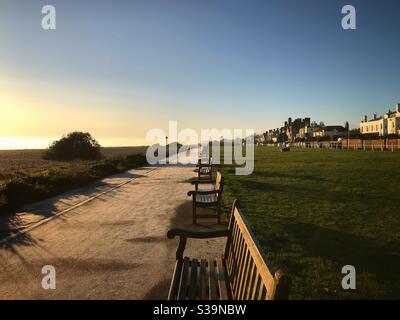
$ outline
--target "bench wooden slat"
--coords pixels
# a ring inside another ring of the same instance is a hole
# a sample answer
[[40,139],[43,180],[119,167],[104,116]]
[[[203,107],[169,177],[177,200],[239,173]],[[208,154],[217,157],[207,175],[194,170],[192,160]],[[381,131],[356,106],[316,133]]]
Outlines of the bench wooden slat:
[[243,298],[244,300],[248,300],[250,299],[252,290],[254,285],[255,271],[256,267],[255,266],[253,258],[252,260],[251,267],[249,277],[248,288],[246,294]]
[[168,296],[168,300],[172,300],[177,298],[176,294],[178,290],[178,288],[180,281],[181,275],[182,261],[177,260],[174,269],[174,271],[172,280],[171,285]]
[[197,294],[197,280],[198,282],[197,275],[198,263],[197,259],[193,259],[190,263],[191,266],[190,271],[190,282],[189,291],[188,295],[190,300],[194,300],[196,298]]
[[208,280],[207,269],[207,262],[205,259],[201,259],[200,266],[200,289],[199,287],[200,299],[202,300],[206,300],[208,295],[207,294],[207,284]]
[[218,196],[214,194],[207,194],[205,195],[197,194],[195,198],[196,203],[217,203],[218,201]]
[[228,300],[228,295],[226,283],[225,273],[224,269],[225,270],[224,264],[222,259],[221,257],[217,259],[217,276],[218,280],[219,296],[220,300]]
[[247,266],[246,265],[245,277],[243,281],[243,287],[240,293],[239,299],[241,300],[245,300],[249,290],[251,289],[251,279],[252,275],[251,270],[253,269],[254,263],[253,259],[252,258],[250,254],[249,256]]
[[243,262],[241,268],[240,266],[241,271],[238,283],[237,294],[237,299],[242,299],[241,297],[243,294],[244,289],[245,291],[245,279],[248,274],[247,267],[248,269],[249,257],[249,250],[246,249],[245,252]]
[[240,240],[238,235],[240,231],[237,224],[235,223],[234,222],[232,233],[232,240],[230,244],[231,245],[227,244],[226,250],[229,250],[230,254],[229,269],[229,274],[232,274],[233,272],[234,262],[236,258],[235,255],[235,251],[237,251],[239,240]]
[[217,298],[217,286],[218,286],[215,269],[215,263],[214,259],[209,259],[208,263],[209,275],[209,296],[210,300],[216,300]]
[[231,255],[228,272],[229,278],[229,282],[232,290],[233,292],[233,285],[236,275],[236,270],[238,258],[238,253],[240,246],[241,239],[240,236],[240,230],[237,224],[235,222],[233,226],[234,229],[232,230],[233,238],[231,244],[226,250],[230,250]]
[[251,296],[250,300],[255,300],[257,295],[258,295],[258,290],[260,286],[261,280],[260,276],[258,271],[256,271],[255,275],[255,279],[254,286],[252,290]]
[[262,300],[265,296],[266,289],[264,285],[262,284],[261,283],[261,287],[259,291],[257,300]]
[[245,245],[245,241],[244,238],[241,237],[240,239],[239,252],[235,262],[234,275],[233,290],[235,299],[236,299],[237,291],[239,283],[240,276],[241,274],[242,266],[244,258],[244,253],[246,249]]
[[183,262],[182,269],[181,277],[179,286],[178,295],[178,299],[181,300],[186,299],[187,295],[188,282],[189,266],[190,261],[189,258],[185,257]]

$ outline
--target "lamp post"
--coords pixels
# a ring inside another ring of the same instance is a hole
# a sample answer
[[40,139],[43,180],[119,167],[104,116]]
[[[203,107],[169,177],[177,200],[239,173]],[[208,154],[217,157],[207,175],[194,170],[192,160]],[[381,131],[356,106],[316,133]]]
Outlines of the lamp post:
[[166,163],[169,163],[169,153],[168,140],[168,136],[165,137],[166,141]]

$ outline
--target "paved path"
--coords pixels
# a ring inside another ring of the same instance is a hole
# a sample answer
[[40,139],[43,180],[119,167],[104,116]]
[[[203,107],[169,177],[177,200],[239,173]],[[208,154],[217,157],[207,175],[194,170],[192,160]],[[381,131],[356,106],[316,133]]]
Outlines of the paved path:
[[[193,167],[173,166],[166,166],[155,168],[139,168],[114,177],[117,184],[135,176],[132,181],[64,214],[59,216],[0,246],[0,299],[166,299],[173,270],[177,240],[166,239],[166,233],[169,228],[177,225],[200,229],[210,229],[222,228],[211,221],[205,221],[203,226],[195,227],[191,225],[191,204],[186,194],[192,188],[188,181],[195,176]],[[224,239],[188,241],[187,254],[193,256],[211,256],[222,253]],[[98,186],[92,186],[49,201],[50,209],[59,211],[98,192]],[[42,277],[41,270],[43,265],[54,265],[57,273],[55,290],[44,290],[41,285]],[[28,206],[22,216],[28,226],[51,215],[47,210],[37,210],[37,205],[30,211]]]

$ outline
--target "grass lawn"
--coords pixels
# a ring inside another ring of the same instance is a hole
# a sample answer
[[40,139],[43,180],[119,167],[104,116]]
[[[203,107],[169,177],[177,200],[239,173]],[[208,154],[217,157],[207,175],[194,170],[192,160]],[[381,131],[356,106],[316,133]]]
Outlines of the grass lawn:
[[[255,147],[255,170],[251,176],[235,176],[233,166],[220,165],[225,178],[224,201],[228,207],[234,198],[239,198],[244,212],[267,256],[275,267],[285,267],[292,277],[291,299],[340,299],[379,298],[400,299],[400,152],[384,152],[306,149],[294,149],[287,153],[281,153],[279,149],[268,147]],[[341,270],[343,265],[353,265],[357,272],[357,289],[345,291],[341,286],[342,275]]]

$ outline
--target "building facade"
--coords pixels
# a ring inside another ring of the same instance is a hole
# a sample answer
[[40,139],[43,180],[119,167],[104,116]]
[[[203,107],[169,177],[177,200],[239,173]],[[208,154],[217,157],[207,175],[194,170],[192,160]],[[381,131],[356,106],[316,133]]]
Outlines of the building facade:
[[380,136],[384,136],[392,134],[400,134],[400,104],[396,104],[395,111],[388,110],[384,115],[379,117],[375,113],[372,119],[368,120],[367,116],[364,116],[364,119],[360,123],[360,134],[377,134]]

